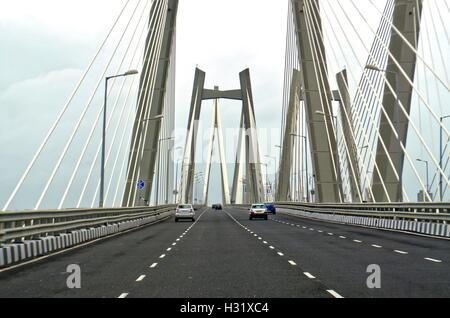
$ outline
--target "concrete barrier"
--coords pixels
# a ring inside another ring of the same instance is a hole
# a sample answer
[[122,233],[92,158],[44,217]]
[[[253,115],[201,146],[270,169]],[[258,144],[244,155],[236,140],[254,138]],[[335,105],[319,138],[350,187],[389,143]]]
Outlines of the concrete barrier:
[[431,236],[450,237],[450,224],[431,222],[424,222],[404,220],[383,219],[367,217],[360,217],[341,215],[334,215],[322,213],[312,213],[304,211],[294,210],[282,208],[278,208],[279,212],[282,213],[295,216],[299,216],[327,221],[332,221],[352,225],[361,225],[375,228],[399,230],[416,233],[426,234]]
[[0,247],[0,268],[7,267],[25,261],[31,260],[51,253],[57,251],[63,250],[80,244],[116,234],[125,231],[160,221],[170,216],[174,212],[168,211],[155,216],[151,216],[134,220],[105,225],[99,227],[72,231],[68,233],[63,233],[57,236],[51,236],[41,237],[36,240],[31,240],[13,244],[5,244]]

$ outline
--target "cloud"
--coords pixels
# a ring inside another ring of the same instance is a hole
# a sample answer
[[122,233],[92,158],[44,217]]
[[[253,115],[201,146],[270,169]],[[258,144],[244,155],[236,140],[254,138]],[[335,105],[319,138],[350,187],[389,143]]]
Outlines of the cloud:
[[[0,161],[2,181],[0,185],[0,202],[4,202],[24,171],[57,115],[60,111],[72,89],[81,76],[81,70],[73,69],[64,69],[66,70],[53,71],[41,76],[15,83],[0,93],[0,105],[2,105],[2,116],[0,116],[0,146],[2,150]],[[40,163],[55,157],[52,148],[62,143],[62,137],[56,136]],[[28,198],[24,203],[29,203],[33,187],[37,183],[32,183],[28,185]],[[70,122],[75,112],[69,112],[66,123]],[[45,169],[45,163],[37,172],[40,176]],[[59,131],[64,132],[64,124]]]

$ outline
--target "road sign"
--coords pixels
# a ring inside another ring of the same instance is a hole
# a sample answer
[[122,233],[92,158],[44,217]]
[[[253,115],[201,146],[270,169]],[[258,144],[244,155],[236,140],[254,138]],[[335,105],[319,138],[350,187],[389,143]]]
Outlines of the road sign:
[[137,184],[137,188],[140,190],[143,190],[145,187],[145,181],[143,180],[139,180]]

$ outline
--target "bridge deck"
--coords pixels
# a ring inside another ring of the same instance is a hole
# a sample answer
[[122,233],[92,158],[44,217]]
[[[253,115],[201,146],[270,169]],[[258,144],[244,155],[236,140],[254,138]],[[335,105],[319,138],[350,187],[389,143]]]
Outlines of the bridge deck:
[[[0,297],[118,297],[126,293],[128,297],[332,297],[329,289],[345,297],[415,297],[450,296],[450,246],[449,241],[303,219],[278,214],[267,221],[249,221],[245,211],[229,209],[217,212],[208,209],[198,212],[198,223],[168,221],[96,243],[11,272],[0,273]],[[80,264],[82,272],[82,289],[69,290],[66,286],[66,267],[71,264]],[[366,281],[369,274],[365,271],[370,264],[381,265],[382,289],[367,289]]]

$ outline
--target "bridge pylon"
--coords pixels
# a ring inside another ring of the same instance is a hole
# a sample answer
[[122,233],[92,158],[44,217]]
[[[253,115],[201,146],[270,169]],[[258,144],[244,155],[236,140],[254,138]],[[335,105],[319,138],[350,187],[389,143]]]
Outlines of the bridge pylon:
[[[193,203],[193,191],[194,179],[196,168],[196,146],[202,103],[205,100],[215,100],[215,113],[214,126],[220,127],[220,115],[217,111],[217,100],[222,99],[238,100],[242,102],[242,109],[239,144],[232,189],[230,196],[228,186],[228,179],[223,144],[223,140],[221,141],[221,129],[219,129],[219,144],[221,152],[222,182],[224,203],[227,204],[243,203],[237,201],[237,189],[242,186],[243,180],[243,167],[240,159],[242,148],[244,148],[245,154],[245,184],[248,195],[248,200],[254,202],[261,202],[264,198],[264,190],[262,177],[260,155],[256,127],[256,122],[250,76],[248,68],[240,73],[240,89],[221,91],[217,86],[214,90],[204,88],[205,79],[206,73],[197,68],[195,72],[194,84],[189,117],[188,122],[181,186],[182,201],[185,203]],[[211,151],[211,147],[208,159],[206,170],[205,187],[208,188]],[[210,136],[214,139],[214,133]],[[212,145],[212,138],[209,143]]]
[[[173,50],[175,39],[175,31],[178,6],[178,0],[167,0],[165,1],[153,1],[150,16],[155,18],[150,18],[149,30],[146,41],[147,50],[144,59],[143,69],[140,80],[139,91],[139,97],[137,103],[135,122],[133,127],[127,174],[127,179],[122,203],[123,207],[141,206],[150,201],[153,185],[155,168],[158,157],[160,135],[162,130],[162,120],[153,120],[164,115],[166,103],[165,99],[170,67],[174,57]],[[139,194],[136,185],[139,180],[143,180],[146,185],[143,193]],[[163,119],[167,121],[168,117]]]

